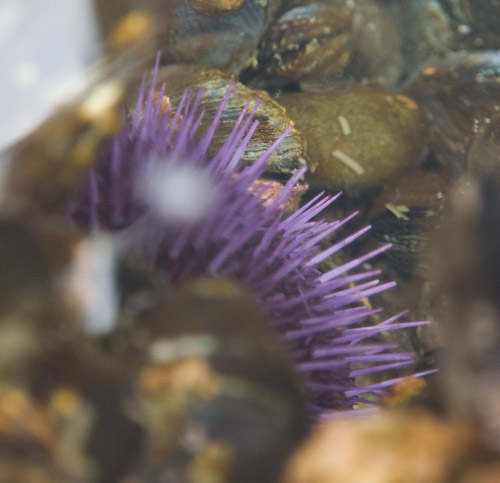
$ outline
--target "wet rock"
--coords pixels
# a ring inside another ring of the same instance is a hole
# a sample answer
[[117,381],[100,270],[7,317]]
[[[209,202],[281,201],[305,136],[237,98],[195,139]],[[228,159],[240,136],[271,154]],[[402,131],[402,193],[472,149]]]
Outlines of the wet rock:
[[317,183],[338,187],[347,186],[367,186],[379,185],[391,179],[410,166],[418,166],[426,152],[425,139],[425,126],[423,117],[416,103],[408,97],[361,85],[355,84],[326,93],[292,93],[280,95],[278,101],[286,107],[288,115],[292,118],[307,140],[307,154],[316,166],[312,179]]

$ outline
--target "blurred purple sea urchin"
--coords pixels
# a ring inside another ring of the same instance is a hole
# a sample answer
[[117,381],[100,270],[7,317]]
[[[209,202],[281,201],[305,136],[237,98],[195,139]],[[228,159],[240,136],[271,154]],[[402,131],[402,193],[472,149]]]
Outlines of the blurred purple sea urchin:
[[71,207],[71,216],[82,227],[120,232],[131,250],[142,255],[171,282],[178,282],[200,275],[236,279],[250,290],[272,318],[275,327],[289,346],[297,368],[304,373],[311,390],[310,410],[315,417],[329,416],[331,410],[349,409],[369,395],[378,396],[397,380],[388,380],[367,386],[356,385],[355,377],[406,366],[413,362],[412,354],[399,352],[394,344],[364,342],[384,331],[413,327],[427,322],[399,322],[402,313],[375,326],[359,326],[371,315],[379,311],[360,304],[361,299],[392,287],[393,283],[378,283],[378,271],[350,272],[389,247],[385,246],[324,273],[320,269],[321,263],[365,233],[369,226],[323,249],[319,245],[355,215],[333,222],[314,219],[337,197],[319,194],[291,214],[283,208],[304,170],[297,171],[278,194],[271,194],[268,185],[258,182],[270,153],[288,135],[286,130],[252,166],[244,166],[241,157],[257,126],[254,116],[256,108],[247,103],[225,143],[213,157],[208,156],[208,150],[231,90],[226,94],[210,127],[200,136],[198,130],[203,113],[199,111],[201,95],[194,97],[188,89],[175,110],[162,111],[163,86],[158,97],[155,93],[157,66],[150,86],[147,90],[143,81],[133,120],[104,149],[99,163],[91,173],[83,194]]

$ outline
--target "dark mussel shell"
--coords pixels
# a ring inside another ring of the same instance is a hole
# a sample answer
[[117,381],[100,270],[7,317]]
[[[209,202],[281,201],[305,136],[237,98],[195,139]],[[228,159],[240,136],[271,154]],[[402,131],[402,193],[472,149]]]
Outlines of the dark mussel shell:
[[469,144],[500,111],[500,56],[496,50],[478,53],[464,52],[452,53],[442,59],[429,62],[421,71],[419,77],[408,86],[407,90],[419,103],[429,122],[429,138],[431,150],[436,161],[452,174],[460,174],[466,171],[466,155]]

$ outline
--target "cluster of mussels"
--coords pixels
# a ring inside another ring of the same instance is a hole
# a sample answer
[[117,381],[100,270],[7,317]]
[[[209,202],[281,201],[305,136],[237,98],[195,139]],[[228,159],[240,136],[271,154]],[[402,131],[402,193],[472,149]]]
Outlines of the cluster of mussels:
[[[392,313],[408,308],[419,319],[433,319],[447,316],[444,310],[430,298],[428,247],[440,225],[453,182],[464,175],[496,179],[496,165],[498,110],[498,3],[493,1],[387,0],[287,0],[231,2],[201,2],[149,0],[142,4],[153,11],[163,26],[158,44],[165,65],[158,78],[167,83],[169,98],[176,104],[186,87],[203,88],[202,108],[214,114],[228,85],[238,79],[221,127],[215,135],[213,152],[218,149],[232,127],[238,111],[249,98],[262,98],[256,117],[261,123],[242,158],[251,163],[272,143],[292,119],[296,128],[271,156],[266,171],[269,176],[281,180],[306,163],[310,197],[322,189],[332,192],[344,191],[341,199],[331,207],[332,217],[339,218],[359,208],[358,226],[373,225],[363,245],[356,245],[357,252],[344,251],[347,257],[390,241],[394,247],[376,262],[389,277],[403,285],[396,298],[393,292],[384,293],[382,302]],[[430,357],[437,344],[432,328],[410,334],[394,334],[405,347]],[[125,3],[119,1],[115,10],[104,1],[101,10],[105,30]]]
[[[500,150],[500,1],[488,0],[94,0],[105,50],[97,77],[83,94],[59,109],[30,134],[0,154],[0,481],[83,483],[269,483],[390,482],[491,482],[499,475],[500,427],[500,256],[500,176],[496,164]],[[398,407],[366,420],[374,403]],[[402,375],[431,373],[438,363],[441,370],[436,381]],[[401,284],[397,292],[378,280],[379,272]],[[437,323],[400,321],[406,306],[413,316]]]

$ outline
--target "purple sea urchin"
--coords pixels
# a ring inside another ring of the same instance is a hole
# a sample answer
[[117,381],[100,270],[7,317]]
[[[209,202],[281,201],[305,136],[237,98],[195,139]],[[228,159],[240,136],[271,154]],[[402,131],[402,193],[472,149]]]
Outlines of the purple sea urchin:
[[384,331],[420,325],[425,322],[399,322],[400,314],[375,326],[359,327],[360,323],[378,311],[359,304],[360,300],[391,287],[393,283],[378,283],[376,270],[352,274],[348,273],[384,250],[385,246],[324,273],[319,268],[323,261],[365,233],[368,226],[322,250],[319,244],[346,223],[352,216],[340,221],[313,220],[337,197],[319,194],[290,215],[283,207],[304,170],[295,173],[279,193],[271,195],[265,184],[257,182],[273,149],[289,133],[285,131],[256,163],[245,167],[240,159],[257,126],[254,116],[255,106],[246,105],[225,143],[213,157],[209,157],[208,148],[221,117],[230,91],[226,95],[211,125],[200,137],[198,130],[203,113],[199,113],[200,95],[194,98],[188,89],[175,111],[162,112],[163,86],[159,98],[155,95],[156,69],[148,91],[143,83],[134,117],[129,127],[121,131],[104,151],[99,164],[91,174],[85,193],[72,207],[72,217],[81,225],[121,232],[130,249],[143,254],[152,266],[159,268],[170,282],[179,282],[201,274],[236,279],[251,291],[274,320],[274,325],[289,345],[298,369],[305,373],[313,395],[310,407],[313,414],[323,415],[325,410],[352,408],[366,394],[379,395],[393,380],[360,388],[355,382],[355,377],[412,364],[412,354],[398,352],[394,345],[361,342]]

